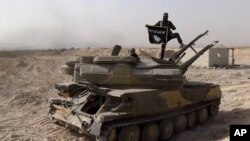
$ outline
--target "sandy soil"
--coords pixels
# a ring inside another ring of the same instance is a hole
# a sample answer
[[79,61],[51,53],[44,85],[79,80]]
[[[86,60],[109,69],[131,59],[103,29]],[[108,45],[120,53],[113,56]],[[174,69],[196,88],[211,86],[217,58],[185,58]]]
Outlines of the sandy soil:
[[[46,116],[47,109],[46,98],[58,95],[54,87],[55,83],[59,83],[67,81],[71,81],[71,77],[62,75],[60,71],[60,66],[65,63],[68,59],[74,55],[88,55],[92,54],[99,55],[103,55],[109,53],[110,49],[102,50],[87,50],[59,52],[57,51],[37,51],[30,53],[23,53],[16,55],[13,53],[9,56],[2,52],[0,58],[0,131],[0,140],[23,140],[27,141],[32,140],[42,140],[46,141],[61,140],[80,140],[84,141],[93,140],[91,138],[66,129],[57,125],[50,123]],[[202,141],[217,140],[229,140],[229,124],[249,124],[250,122],[249,115],[250,117],[250,68],[226,69],[191,68],[190,68],[186,74],[188,79],[193,80],[202,81],[220,84],[223,91],[222,103],[220,107],[220,113],[213,119],[208,121],[208,123],[204,125],[200,125],[196,128],[182,133],[174,137],[172,140],[183,141],[204,140]],[[249,55],[244,53],[244,61],[250,58]],[[243,54],[237,52],[238,58]],[[153,52],[155,55],[156,51]]]

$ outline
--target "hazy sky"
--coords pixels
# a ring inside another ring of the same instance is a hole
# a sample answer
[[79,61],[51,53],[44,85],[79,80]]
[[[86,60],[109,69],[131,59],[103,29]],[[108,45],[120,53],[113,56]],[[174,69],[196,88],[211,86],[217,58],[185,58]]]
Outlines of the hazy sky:
[[[228,46],[243,46],[250,45],[250,0],[0,0],[0,47],[31,47],[42,48],[79,47],[107,47],[116,44],[120,44],[124,46],[151,46],[148,41],[148,35],[144,24],[153,24],[162,19],[162,15],[165,11],[169,13],[169,19],[175,24],[185,43],[190,41],[194,37],[208,29],[210,32],[208,36],[198,43],[205,44],[215,40],[220,40],[220,44]],[[179,44],[174,40],[169,43],[169,46],[174,46]],[[153,45],[155,48],[157,45]]]

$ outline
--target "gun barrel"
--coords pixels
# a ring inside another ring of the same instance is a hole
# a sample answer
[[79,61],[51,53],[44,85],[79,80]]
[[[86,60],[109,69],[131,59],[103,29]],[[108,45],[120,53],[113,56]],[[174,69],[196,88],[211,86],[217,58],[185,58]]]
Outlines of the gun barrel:
[[190,65],[194,62],[209,49],[216,45],[219,41],[214,41],[214,42],[210,44],[205,47],[194,56],[181,65],[180,68],[181,69],[183,73],[185,73]]
[[194,39],[188,44],[184,47],[169,58],[169,62],[175,62],[175,60],[176,60],[180,57],[183,52],[184,52],[190,47],[195,44],[196,40],[197,41],[204,36],[208,34],[209,31],[208,30],[206,31],[202,34],[201,34]]

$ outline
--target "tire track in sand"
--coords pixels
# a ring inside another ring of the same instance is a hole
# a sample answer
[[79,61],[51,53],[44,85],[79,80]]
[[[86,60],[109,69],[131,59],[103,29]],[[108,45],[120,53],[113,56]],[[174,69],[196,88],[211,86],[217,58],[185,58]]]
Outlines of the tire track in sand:
[[250,87],[250,83],[246,83],[248,84],[239,84],[230,86],[222,87],[221,90],[223,91],[227,91],[236,89],[241,88]]

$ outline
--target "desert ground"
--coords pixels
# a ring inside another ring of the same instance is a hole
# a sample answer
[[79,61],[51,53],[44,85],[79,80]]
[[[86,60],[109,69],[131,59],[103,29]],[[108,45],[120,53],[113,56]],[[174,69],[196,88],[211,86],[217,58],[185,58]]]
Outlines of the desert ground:
[[[60,68],[68,59],[74,56],[87,55],[106,55],[110,53],[111,49],[81,49],[79,50],[57,50],[23,51],[1,51],[0,54],[0,140],[17,140],[26,141],[35,140],[44,141],[65,140],[88,141],[94,139],[85,135],[81,135],[75,132],[54,124],[50,122],[46,115],[48,108],[46,101],[47,98],[57,96],[57,92],[54,88],[54,84],[72,80],[71,76],[62,75]],[[186,74],[187,79],[190,80],[201,81],[220,84],[223,94],[219,114],[214,118],[210,120],[204,125],[199,125],[196,129],[189,130],[174,136],[171,140],[180,141],[229,141],[229,124],[250,124],[250,67],[244,66],[245,67],[229,68],[231,69],[221,68],[217,68],[191,67]],[[250,65],[250,48],[245,49],[236,49],[235,54],[236,64],[241,64]],[[158,51],[149,49],[147,51],[155,55]],[[123,54],[126,54],[127,50],[123,50]]]

